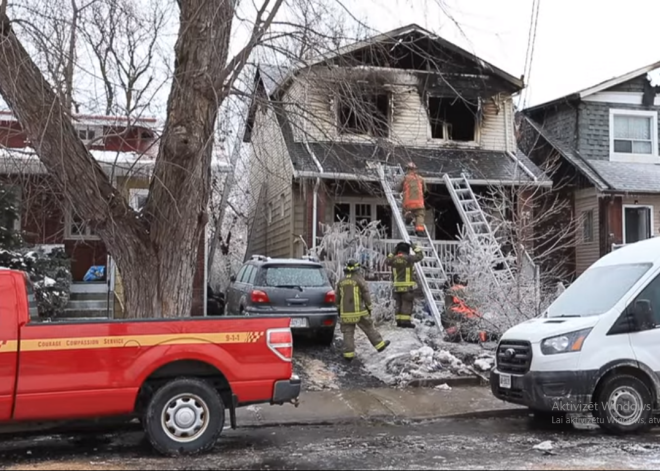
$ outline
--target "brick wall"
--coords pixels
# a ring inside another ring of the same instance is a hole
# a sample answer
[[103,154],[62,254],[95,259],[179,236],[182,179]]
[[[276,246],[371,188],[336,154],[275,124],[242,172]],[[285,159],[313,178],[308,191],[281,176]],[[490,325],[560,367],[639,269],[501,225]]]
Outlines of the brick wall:
[[[584,102],[579,105],[580,111],[578,125],[579,132],[578,149],[581,154],[588,159],[601,160],[609,160],[610,153],[609,128],[609,118],[610,108],[619,109],[642,110],[654,109],[657,111],[660,107],[645,107],[641,105],[601,103],[591,102]],[[658,121],[660,130],[660,119]]]

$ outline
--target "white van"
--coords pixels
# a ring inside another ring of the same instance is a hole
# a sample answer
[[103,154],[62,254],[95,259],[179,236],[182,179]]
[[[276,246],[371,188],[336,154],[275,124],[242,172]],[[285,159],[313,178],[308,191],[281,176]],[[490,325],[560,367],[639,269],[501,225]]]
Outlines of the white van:
[[491,389],[496,397],[505,401],[527,406],[538,416],[564,416],[568,413],[591,412],[596,423],[604,429],[617,433],[629,433],[643,430],[654,424],[660,407],[660,237],[625,246],[603,257],[582,274],[540,317],[517,325],[506,332],[498,345],[496,366],[491,373]]

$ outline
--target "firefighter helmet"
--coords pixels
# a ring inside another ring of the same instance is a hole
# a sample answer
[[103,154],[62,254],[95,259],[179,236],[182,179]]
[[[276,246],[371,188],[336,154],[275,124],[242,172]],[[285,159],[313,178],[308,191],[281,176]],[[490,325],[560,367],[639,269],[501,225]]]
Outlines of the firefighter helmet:
[[415,163],[411,161],[406,166],[407,169],[410,170],[416,170],[417,168],[416,164]]
[[360,264],[357,260],[353,259],[349,259],[346,264],[344,270],[346,272],[354,272],[360,269]]

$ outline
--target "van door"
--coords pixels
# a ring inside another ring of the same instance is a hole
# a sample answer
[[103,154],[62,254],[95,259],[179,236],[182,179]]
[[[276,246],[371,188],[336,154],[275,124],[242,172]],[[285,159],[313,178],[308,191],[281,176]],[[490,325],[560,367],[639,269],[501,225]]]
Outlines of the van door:
[[645,321],[641,331],[633,332],[630,335],[631,344],[637,360],[645,365],[658,375],[660,376],[660,275],[657,275],[633,300],[628,306],[627,310],[635,310],[642,315]]

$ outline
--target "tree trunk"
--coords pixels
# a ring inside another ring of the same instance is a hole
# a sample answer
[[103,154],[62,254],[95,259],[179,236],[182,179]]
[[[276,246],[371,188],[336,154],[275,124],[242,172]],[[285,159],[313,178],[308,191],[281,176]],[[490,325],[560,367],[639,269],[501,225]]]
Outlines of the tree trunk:
[[175,48],[176,56],[172,89],[168,100],[167,119],[143,218],[134,212],[77,136],[69,114],[13,32],[7,15],[0,16],[0,92],[19,120],[42,162],[79,215],[91,224],[103,240],[118,266],[124,286],[127,317],[164,317],[187,316],[191,310],[193,281],[200,239],[206,226],[213,133],[217,111],[227,90],[215,90],[211,78],[220,76],[226,64],[234,9],[234,0],[180,0],[180,32]]

